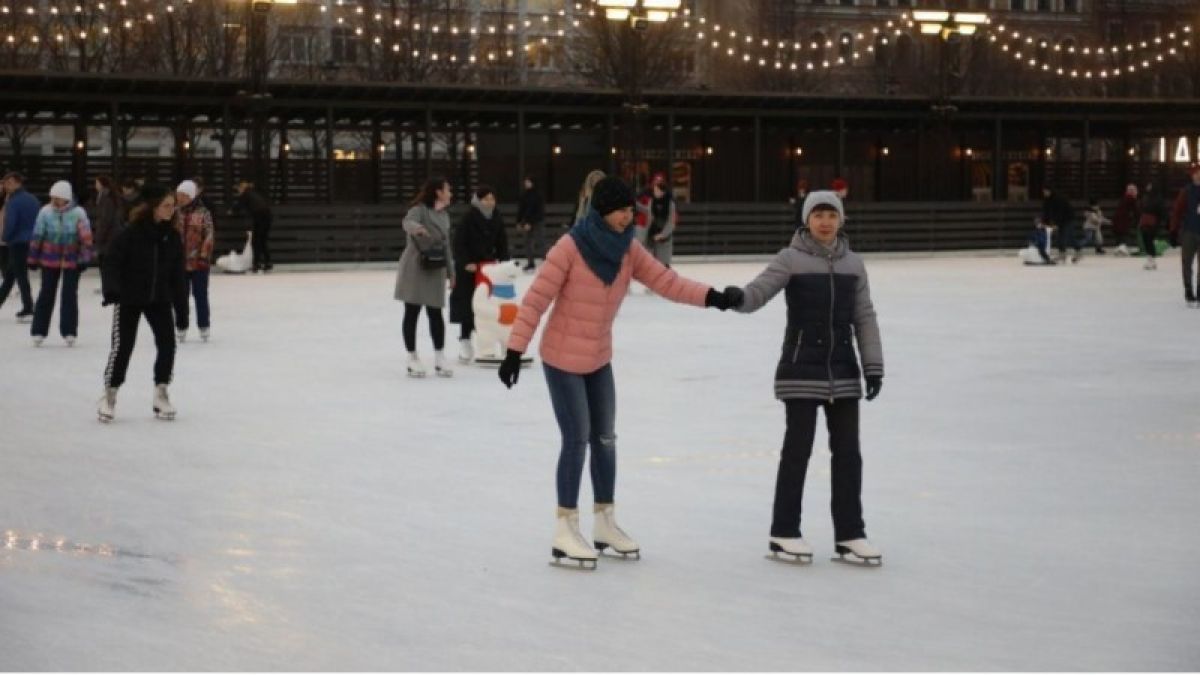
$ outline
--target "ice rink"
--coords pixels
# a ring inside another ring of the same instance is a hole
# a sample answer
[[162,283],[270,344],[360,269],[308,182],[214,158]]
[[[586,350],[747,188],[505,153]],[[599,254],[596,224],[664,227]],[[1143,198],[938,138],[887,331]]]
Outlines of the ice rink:
[[[638,293],[628,298],[615,325],[620,522],[644,548],[641,562],[603,560],[594,574],[548,566],[555,507],[554,473],[559,441],[539,363],[507,392],[492,370],[459,367],[454,379],[407,379],[391,269],[212,278],[213,341],[181,344],[171,394],[180,416],[169,424],[151,416],[153,340],[145,323],[111,426],[95,420],[111,324],[90,271],[82,283],[80,343],[67,349],[54,326],[44,347],[33,348],[14,296],[0,311],[0,533],[0,670],[1200,670],[1200,311],[1183,304],[1177,252],[1146,273],[1139,260],[1089,257],[1075,267],[1023,268],[1012,257],[867,258],[888,372],[880,399],[863,405],[864,505],[868,536],[886,552],[881,569],[832,564],[827,451],[819,434],[805,502],[804,534],[819,550],[810,568],[765,561],[773,485],[785,417],[770,384],[785,320],[782,296],[752,317],[676,305]],[[763,263],[684,263],[680,272],[715,285],[748,282]],[[591,533],[590,486],[584,478],[584,532]],[[431,355],[424,318],[421,351]]]

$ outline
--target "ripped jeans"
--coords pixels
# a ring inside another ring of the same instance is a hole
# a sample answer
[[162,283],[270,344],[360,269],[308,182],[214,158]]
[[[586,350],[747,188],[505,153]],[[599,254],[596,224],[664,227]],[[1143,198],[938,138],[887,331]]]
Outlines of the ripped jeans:
[[615,386],[611,364],[607,364],[597,371],[583,375],[570,373],[543,363],[546,381],[555,415],[562,435],[562,444],[557,469],[557,484],[558,506],[574,510],[577,506],[587,448],[591,445],[590,469],[595,503],[613,503],[616,473],[616,437],[614,432],[616,399]]

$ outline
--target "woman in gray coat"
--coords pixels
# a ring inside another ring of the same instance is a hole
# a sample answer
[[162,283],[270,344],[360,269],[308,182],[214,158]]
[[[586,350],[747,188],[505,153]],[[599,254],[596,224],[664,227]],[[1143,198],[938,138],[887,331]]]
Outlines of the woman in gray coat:
[[453,376],[444,356],[445,328],[442,309],[446,302],[446,280],[454,284],[453,263],[450,242],[450,221],[446,209],[452,200],[452,188],[445,179],[438,177],[427,180],[403,220],[403,227],[407,236],[406,245],[400,259],[394,298],[405,305],[403,324],[403,335],[408,357],[407,371],[410,377],[425,377],[426,371],[416,352],[416,330],[422,307],[426,310],[435,351],[435,373],[443,378]]
[[884,367],[880,333],[863,260],[851,250],[842,229],[845,219],[842,202],[832,190],[808,193],[802,208],[803,227],[755,280],[743,289],[726,289],[731,305],[740,312],[755,312],[783,291],[787,305],[787,324],[775,375],[775,396],[786,404],[786,431],[778,470],[769,550],[804,563],[810,561],[814,550],[801,536],[801,503],[808,464],[815,435],[817,411],[823,408],[829,433],[835,549],[841,561],[880,565],[883,554],[866,539],[861,500],[862,462],[859,440],[859,399],[873,400],[881,391]]

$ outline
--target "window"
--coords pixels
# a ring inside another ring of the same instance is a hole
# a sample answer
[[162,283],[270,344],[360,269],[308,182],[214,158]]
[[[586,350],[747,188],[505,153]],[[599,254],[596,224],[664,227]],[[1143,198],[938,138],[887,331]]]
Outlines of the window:
[[813,33],[809,39],[809,53],[813,61],[819,65],[826,57],[826,40],[825,34],[819,31]]
[[1048,12],[1052,11],[1051,0],[1037,0],[1036,5],[1036,11],[1043,12]]
[[1150,40],[1159,35],[1159,23],[1150,21],[1152,22],[1143,22],[1141,34],[1143,40]]
[[1060,46],[1060,62],[1063,68],[1067,70],[1072,70],[1076,68],[1078,61],[1075,52],[1075,42],[1071,39],[1065,39]]
[[855,6],[855,0],[841,0],[840,3],[843,6]]
[[303,63],[309,60],[310,35],[308,31],[292,28],[281,29],[279,40],[279,60],[285,63]]
[[1063,0],[1063,8],[1064,12],[1071,13],[1080,13],[1080,5],[1079,0]]
[[358,38],[352,28],[333,28],[331,32],[331,57],[334,62],[352,64],[357,61]]
[[1119,21],[1110,21],[1107,26],[1106,33],[1107,41],[1111,43],[1118,43],[1124,41],[1124,36],[1123,23]]
[[1009,0],[1009,6],[1008,8],[1012,11],[1023,11],[1025,8],[1024,4],[1024,0]]

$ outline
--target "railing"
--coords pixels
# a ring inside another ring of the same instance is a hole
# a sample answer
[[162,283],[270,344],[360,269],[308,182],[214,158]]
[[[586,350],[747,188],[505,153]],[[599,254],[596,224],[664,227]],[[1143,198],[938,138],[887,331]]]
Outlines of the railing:
[[[1028,236],[1041,207],[1036,203],[849,203],[846,231],[856,251],[930,252],[952,250],[1019,249]],[[271,246],[274,261],[285,263],[338,262],[367,262],[397,260],[405,243],[401,222],[408,208],[398,205],[332,206],[320,205],[296,206],[275,206]],[[675,241],[675,254],[720,256],[770,254],[787,245],[794,229],[792,208],[785,204],[725,203],[682,205]],[[247,223],[231,217],[218,217],[218,251],[222,253],[244,242]],[[547,242],[551,242],[566,231],[575,205],[553,204],[547,206]],[[516,209],[501,205],[514,254],[519,253],[519,234],[512,228]],[[451,207],[451,221],[456,224],[466,212],[465,204]],[[1112,214],[1112,204],[1105,204],[1107,214]]]

